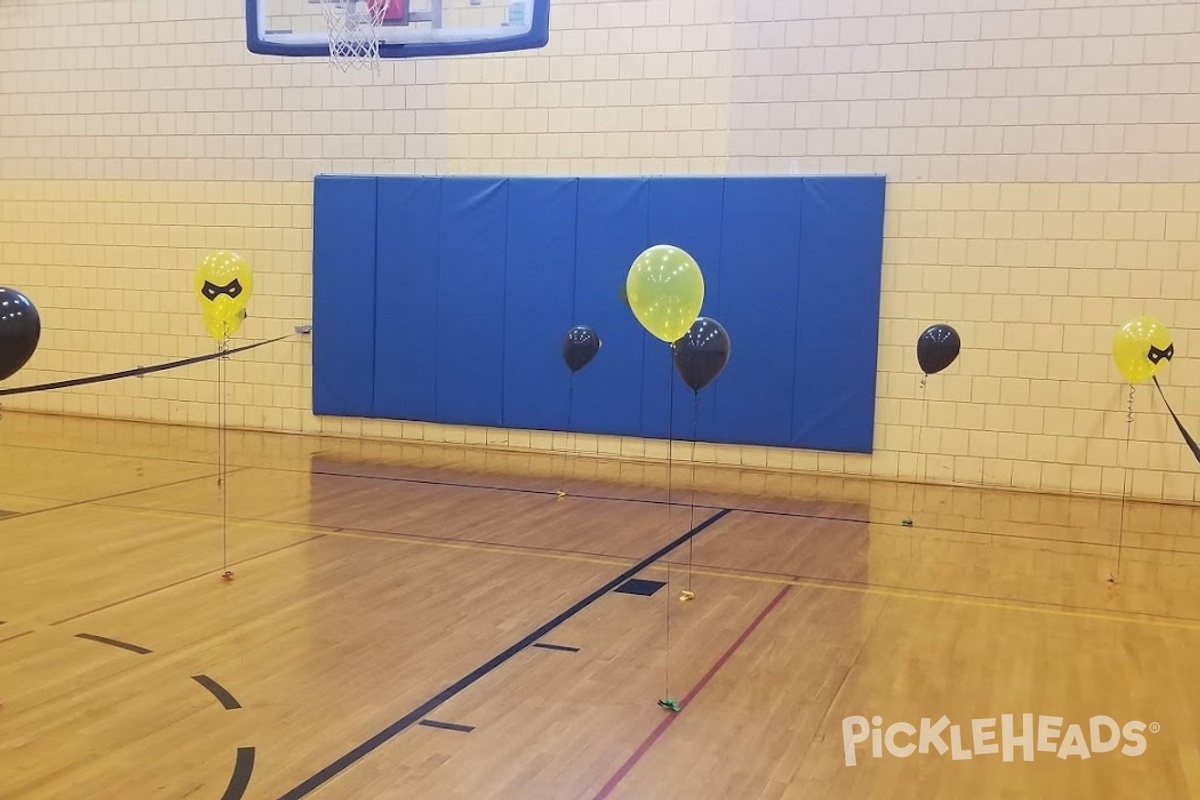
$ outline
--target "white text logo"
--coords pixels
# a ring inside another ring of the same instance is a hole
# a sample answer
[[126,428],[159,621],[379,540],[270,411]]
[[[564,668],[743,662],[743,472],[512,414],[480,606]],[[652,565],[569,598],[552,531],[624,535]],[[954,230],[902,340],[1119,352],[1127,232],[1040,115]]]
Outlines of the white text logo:
[[882,758],[885,753],[898,758],[907,758],[915,753],[949,755],[952,760],[969,760],[977,756],[1001,755],[1003,761],[1012,763],[1018,756],[1025,761],[1033,761],[1036,753],[1048,753],[1065,760],[1075,756],[1085,761],[1094,755],[1118,751],[1126,757],[1141,756],[1147,748],[1146,731],[1157,734],[1159,725],[1134,720],[1121,725],[1113,718],[1101,715],[1092,717],[1085,723],[1074,723],[1064,726],[1064,718],[1055,716],[1039,716],[1027,713],[1019,716],[1004,714],[997,718],[972,719],[965,725],[953,724],[945,715],[938,719],[922,718],[917,725],[901,721],[884,726],[882,717],[849,716],[842,721],[843,743],[846,766],[856,766],[858,756],[855,746],[869,741],[872,758]]

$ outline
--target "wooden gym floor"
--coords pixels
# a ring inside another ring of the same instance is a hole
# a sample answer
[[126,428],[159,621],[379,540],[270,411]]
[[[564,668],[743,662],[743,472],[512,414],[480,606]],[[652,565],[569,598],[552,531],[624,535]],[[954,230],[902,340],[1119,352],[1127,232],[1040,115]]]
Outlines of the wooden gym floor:
[[[559,499],[561,459],[437,447],[230,433],[228,559],[236,579],[224,583],[216,432],[8,413],[0,428],[0,798],[955,798],[1200,797],[1200,725],[1194,700],[1200,667],[1200,552],[1194,508],[1128,503],[1116,586],[1120,502],[737,471],[702,470],[693,510],[687,469],[676,470],[669,507],[661,467],[576,460]],[[1100,715],[1147,724],[1145,753],[1098,752],[1085,759],[1037,751],[1035,760],[929,753],[873,758],[870,740],[853,747],[855,766],[845,764],[843,718],[881,716],[884,725],[947,717],[962,730],[961,748],[972,748],[972,718],[1062,716],[1062,728]],[[621,591],[627,577],[650,581],[647,596]],[[656,705],[669,692],[684,708],[676,715]]]

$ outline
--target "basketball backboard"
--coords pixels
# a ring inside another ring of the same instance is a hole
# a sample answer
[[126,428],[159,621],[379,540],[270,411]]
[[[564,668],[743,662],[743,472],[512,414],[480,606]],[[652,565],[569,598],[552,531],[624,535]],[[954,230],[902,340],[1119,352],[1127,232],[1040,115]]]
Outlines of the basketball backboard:
[[330,55],[330,29],[326,14],[332,5],[342,15],[382,18],[382,23],[375,27],[379,58],[403,58],[478,54],[540,48],[548,42],[550,0],[246,0],[248,49],[254,53],[290,57],[318,57]]

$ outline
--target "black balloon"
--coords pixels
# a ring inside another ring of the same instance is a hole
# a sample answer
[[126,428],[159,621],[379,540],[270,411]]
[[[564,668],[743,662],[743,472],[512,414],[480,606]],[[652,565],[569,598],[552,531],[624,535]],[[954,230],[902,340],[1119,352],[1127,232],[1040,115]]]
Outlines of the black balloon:
[[731,342],[728,334],[721,324],[711,318],[700,317],[692,325],[687,334],[672,345],[673,361],[676,370],[687,386],[698,393],[719,376],[729,361],[731,350]]
[[562,344],[562,356],[571,372],[577,372],[589,364],[595,357],[599,351],[602,343],[598,335],[591,327],[584,325],[573,326],[566,334]]
[[41,327],[40,318],[36,308],[26,296],[16,290],[0,287],[0,380],[4,380],[18,372],[28,361],[36,350],[40,337]]
[[926,329],[921,335],[917,344],[917,357],[921,370],[928,375],[939,373],[955,361],[961,351],[961,341],[958,333],[951,326],[944,324],[936,324]]

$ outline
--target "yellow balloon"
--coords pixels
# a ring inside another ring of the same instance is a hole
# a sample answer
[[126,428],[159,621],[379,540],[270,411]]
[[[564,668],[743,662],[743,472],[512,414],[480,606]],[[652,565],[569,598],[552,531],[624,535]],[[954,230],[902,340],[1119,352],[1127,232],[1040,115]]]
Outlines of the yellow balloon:
[[656,245],[640,254],[629,270],[626,283],[626,292],[629,305],[639,322],[654,336],[669,343],[675,342],[686,334],[700,313],[704,297],[704,278],[696,261],[683,249],[668,245]]
[[1123,377],[1131,384],[1141,383],[1153,377],[1175,354],[1171,335],[1164,325],[1156,319],[1148,316],[1139,316],[1125,323],[1115,335],[1113,345],[1113,358]]
[[213,339],[221,341],[237,332],[245,318],[247,312],[243,311],[230,317],[224,314],[207,311],[202,313],[202,317],[206,330]]
[[253,290],[253,274],[249,265],[241,256],[229,251],[218,251],[210,254],[198,265],[194,275],[194,287],[206,329],[214,339],[221,341],[238,330],[246,315],[246,307]]

